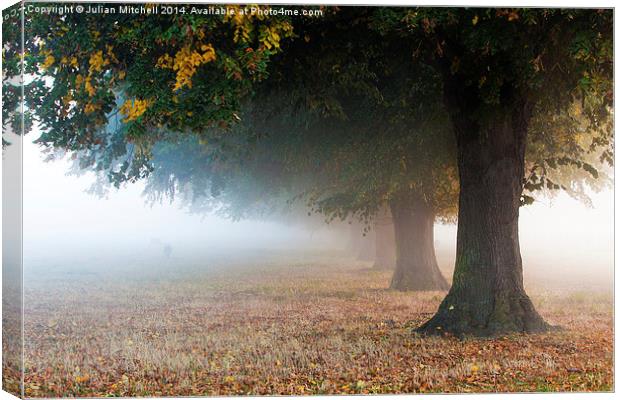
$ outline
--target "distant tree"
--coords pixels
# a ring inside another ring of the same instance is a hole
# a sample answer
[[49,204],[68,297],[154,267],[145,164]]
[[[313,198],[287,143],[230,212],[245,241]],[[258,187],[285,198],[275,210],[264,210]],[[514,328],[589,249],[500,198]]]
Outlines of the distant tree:
[[[441,101],[441,82],[428,66],[414,61],[409,48],[368,30],[368,18],[373,15],[374,9],[345,8],[329,19],[311,21],[299,29],[304,40],[293,40],[284,45],[281,56],[275,57],[271,66],[271,77],[260,87],[270,96],[281,100],[262,114],[277,126],[271,133],[280,135],[279,143],[293,143],[287,157],[295,174],[316,176],[305,189],[304,197],[313,210],[327,216],[328,220],[356,218],[370,225],[380,209],[389,206],[393,216],[397,211],[402,218],[394,218],[396,249],[396,271],[391,286],[397,289],[430,290],[447,289],[447,284],[439,271],[434,253],[433,225],[436,218],[451,219],[456,211],[457,185],[453,139]],[[424,224],[412,223],[412,213],[428,222]],[[421,204],[410,200],[417,197],[422,198]],[[317,64],[315,54],[322,54],[321,60]],[[345,21],[361,21],[352,26]],[[321,40],[328,34],[333,40]],[[417,235],[425,240],[412,240]]]
[[375,255],[373,268],[379,270],[393,270],[396,266],[396,244],[394,224],[393,218],[390,209],[386,206],[382,206],[377,212],[374,218],[373,228],[375,237]]

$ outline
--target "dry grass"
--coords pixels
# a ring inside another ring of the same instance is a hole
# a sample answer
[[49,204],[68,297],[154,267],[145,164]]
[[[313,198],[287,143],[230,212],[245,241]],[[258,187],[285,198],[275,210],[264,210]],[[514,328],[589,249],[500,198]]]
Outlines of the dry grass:
[[390,273],[372,271],[362,264],[339,259],[292,263],[279,260],[252,266],[230,265],[224,270],[154,278],[99,276],[29,286],[26,295],[26,395],[31,397],[70,396],[161,396],[184,395],[444,392],[535,391],[612,391],[612,294],[533,291],[532,298],[547,321],[565,327],[564,331],[531,336],[517,335],[492,340],[421,337],[411,331],[435,312],[444,292],[405,293],[386,290]]

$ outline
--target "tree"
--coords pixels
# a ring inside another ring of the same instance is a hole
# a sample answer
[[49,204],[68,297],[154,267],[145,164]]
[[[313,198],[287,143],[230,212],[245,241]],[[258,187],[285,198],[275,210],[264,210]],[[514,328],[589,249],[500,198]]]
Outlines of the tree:
[[[288,41],[281,56],[275,58],[271,68],[272,77],[265,83],[273,93],[286,94],[286,100],[323,113],[322,120],[303,121],[309,140],[304,142],[303,153],[308,159],[307,168],[318,172],[324,178],[308,191],[307,197],[314,210],[327,215],[329,219],[342,219],[353,215],[364,221],[370,221],[382,207],[389,205],[394,216],[396,207],[398,215],[423,214],[431,228],[416,234],[425,237],[430,246],[418,246],[418,242],[411,242],[411,230],[418,230],[423,226],[404,219],[394,219],[396,227],[397,256],[395,278],[391,286],[397,289],[432,290],[447,289],[447,284],[438,269],[433,247],[432,228],[436,217],[450,218],[455,210],[457,188],[453,154],[454,145],[441,104],[440,82],[429,66],[412,61],[410,49],[393,38],[380,37],[368,29],[369,18],[373,15],[374,9],[349,9],[339,12],[334,20],[308,27],[303,32],[308,41]],[[330,34],[331,41],[314,39]],[[317,66],[315,54],[322,54],[322,60]],[[285,111],[289,115],[299,115],[299,110]],[[422,202],[408,201],[421,196]],[[346,21],[358,21],[352,27]],[[422,204],[426,206],[410,210]]]
[[[386,11],[381,20],[403,32],[404,37],[421,42],[420,56],[433,61],[444,82],[444,103],[450,116],[457,140],[460,189],[456,263],[452,287],[435,316],[421,327],[420,331],[430,333],[445,331],[461,334],[469,333],[486,335],[512,331],[533,332],[549,329],[549,325],[538,314],[523,287],[522,267],[518,236],[518,216],[523,197],[527,135],[533,115],[565,109],[577,98],[587,107],[582,111],[590,117],[592,132],[600,138],[596,143],[609,144],[611,133],[600,126],[611,102],[612,40],[612,13],[608,10],[510,9],[415,9],[400,14],[395,10]],[[405,20],[406,30],[399,21]]]

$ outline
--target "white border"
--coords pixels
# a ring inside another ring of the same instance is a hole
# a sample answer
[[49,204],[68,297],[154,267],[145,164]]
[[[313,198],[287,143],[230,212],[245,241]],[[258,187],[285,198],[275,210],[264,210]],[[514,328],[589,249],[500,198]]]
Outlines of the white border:
[[[520,1],[456,0],[444,1],[418,0],[414,2],[405,0],[366,0],[362,1],[348,0],[301,1],[297,0],[279,1],[252,0],[248,1],[235,0],[221,1],[195,1],[169,0],[167,1],[149,1],[153,3],[189,3],[212,4],[232,4],[236,3],[245,4],[251,3],[266,4],[301,5],[321,4],[330,5],[369,5],[392,6],[458,6],[481,7],[552,7],[575,8],[614,8],[614,21],[617,21],[617,12],[614,1],[608,0],[585,1],[571,0],[551,0],[540,1],[530,0]],[[613,393],[534,393],[484,394],[453,394],[395,395],[380,395],[372,396],[373,399],[384,400],[396,398],[401,399],[427,398],[456,399],[487,399],[491,400],[502,399],[509,395],[509,399],[519,400],[536,398],[563,399],[610,399],[620,397]],[[614,384],[618,385],[618,352],[615,347],[617,334],[620,325],[614,311]],[[617,232],[620,225],[619,215],[615,213],[620,204],[620,199],[617,195],[618,188],[614,185],[614,233]],[[618,310],[620,303],[617,286],[614,287],[614,310]],[[618,43],[618,28],[616,23],[614,29],[614,54],[616,54]],[[0,0],[0,7],[4,9],[16,3],[16,1]],[[13,395],[0,391],[0,400],[16,399]],[[614,235],[615,255],[620,249],[620,241]],[[312,399],[321,400],[326,400],[335,396],[312,396]],[[118,3],[144,3],[144,1],[108,1]],[[260,399],[268,396],[245,396],[241,398]],[[337,398],[350,399],[360,396],[341,395]],[[294,399],[302,396],[277,396],[284,399]],[[180,397],[172,397],[156,398],[152,399],[177,399]],[[614,76],[617,76],[617,64],[614,64]],[[204,397],[208,399],[217,399],[225,397]],[[615,154],[615,165],[618,166],[618,158]],[[614,93],[618,93],[616,89],[616,82],[614,82]],[[102,2],[89,0],[81,2]],[[618,169],[614,167],[614,175]],[[2,167],[0,162],[0,177]],[[0,213],[0,227],[2,217]]]

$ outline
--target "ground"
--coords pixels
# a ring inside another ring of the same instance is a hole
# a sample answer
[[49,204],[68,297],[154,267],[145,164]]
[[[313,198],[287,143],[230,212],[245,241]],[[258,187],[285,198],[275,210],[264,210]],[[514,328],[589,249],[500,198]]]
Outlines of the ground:
[[[403,292],[388,290],[391,272],[371,270],[370,265],[341,257],[321,258],[279,256],[247,262],[229,262],[225,268],[175,272],[121,275],[97,273],[26,282],[25,355],[25,390],[28,397],[221,395],[242,394],[295,394],[534,391],[613,391],[612,292],[528,289],[539,312],[551,323],[565,328],[559,332],[531,335],[511,335],[490,340],[419,336],[411,331],[434,314],[445,292]],[[5,385],[15,384],[15,379],[5,365]]]

